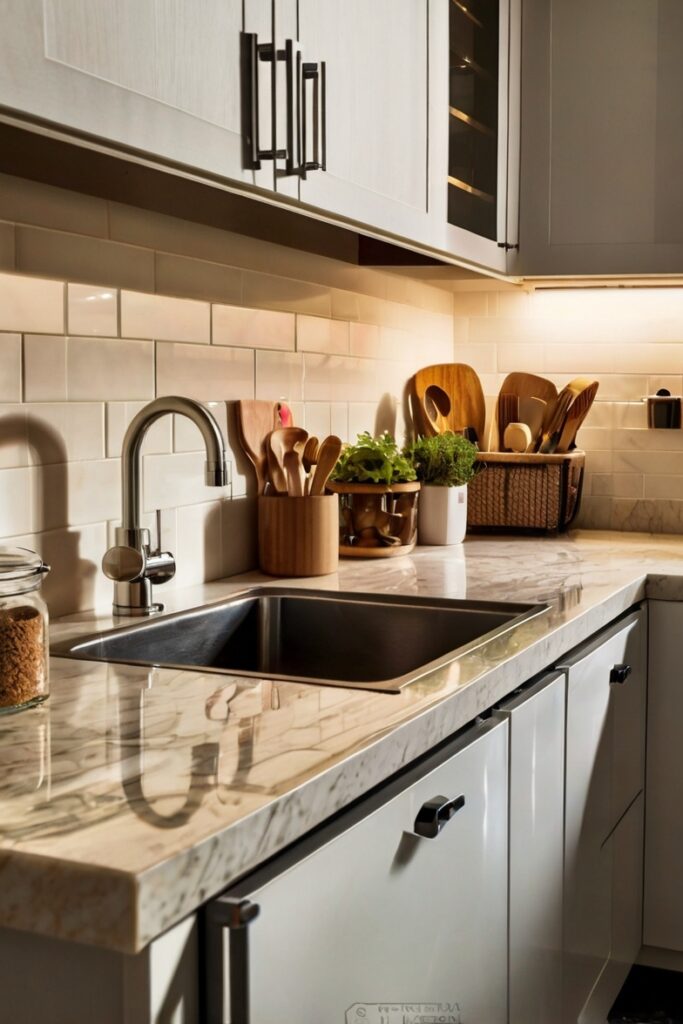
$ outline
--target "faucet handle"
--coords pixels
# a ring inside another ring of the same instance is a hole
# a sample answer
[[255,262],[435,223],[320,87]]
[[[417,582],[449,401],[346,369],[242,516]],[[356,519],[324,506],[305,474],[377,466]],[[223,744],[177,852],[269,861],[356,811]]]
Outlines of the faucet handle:
[[102,570],[108,578],[117,582],[130,582],[144,576],[146,569],[146,558],[143,552],[136,548],[125,545],[117,545],[110,548],[105,554],[102,561]]
[[155,511],[156,537],[156,545],[154,549],[151,553],[155,555],[161,554],[161,529],[162,531],[161,514],[162,510],[158,508]]

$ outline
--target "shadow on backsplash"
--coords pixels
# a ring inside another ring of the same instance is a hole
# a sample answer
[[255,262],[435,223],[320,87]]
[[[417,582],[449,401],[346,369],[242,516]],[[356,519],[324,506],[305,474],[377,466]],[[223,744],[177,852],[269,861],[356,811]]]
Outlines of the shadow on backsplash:
[[97,569],[93,562],[80,557],[80,536],[78,531],[69,532],[65,529],[69,523],[67,450],[62,438],[58,432],[36,417],[12,414],[0,417],[0,447],[28,446],[33,456],[33,482],[30,505],[31,519],[18,534],[27,537],[37,536],[29,542],[35,546],[44,560],[54,570],[44,579],[43,594],[51,610],[61,606],[62,592],[68,580],[69,600],[73,599],[82,607],[92,606],[94,598],[94,582]]

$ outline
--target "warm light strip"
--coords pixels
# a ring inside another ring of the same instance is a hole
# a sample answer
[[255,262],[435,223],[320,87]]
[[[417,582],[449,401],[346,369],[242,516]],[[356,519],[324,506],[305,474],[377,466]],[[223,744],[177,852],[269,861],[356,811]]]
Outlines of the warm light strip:
[[561,290],[575,288],[591,288],[616,289],[639,288],[670,288],[674,287],[683,288],[683,276],[654,276],[648,277],[600,277],[534,278],[528,277],[522,278],[524,285],[535,290]]
[[488,136],[494,136],[495,134],[491,129],[464,112],[450,105],[449,110],[450,115],[472,127],[484,134]]
[[448,175],[448,183],[457,188],[473,195],[487,202],[494,202],[496,197],[454,177]]

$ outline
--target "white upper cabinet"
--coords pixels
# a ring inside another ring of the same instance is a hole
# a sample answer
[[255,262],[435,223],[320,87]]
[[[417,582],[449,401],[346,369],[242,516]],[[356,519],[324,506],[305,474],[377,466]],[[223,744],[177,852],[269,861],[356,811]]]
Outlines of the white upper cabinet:
[[303,67],[310,67],[310,77],[304,76],[300,128],[302,163],[325,163],[325,170],[312,169],[300,180],[300,200],[312,206],[408,239],[427,241],[428,12],[430,4],[419,0],[299,0],[299,40]]
[[0,94],[2,105],[113,142],[224,176],[253,182],[253,171],[244,169],[242,150],[240,35],[243,27],[242,0],[88,0],[0,0],[0,14],[4,32],[0,35]]
[[676,273],[683,271],[683,201],[680,185],[683,169],[683,64],[679,58],[683,44],[683,4],[675,0],[526,0],[524,10],[523,126],[522,139],[520,270],[526,274],[623,274]]

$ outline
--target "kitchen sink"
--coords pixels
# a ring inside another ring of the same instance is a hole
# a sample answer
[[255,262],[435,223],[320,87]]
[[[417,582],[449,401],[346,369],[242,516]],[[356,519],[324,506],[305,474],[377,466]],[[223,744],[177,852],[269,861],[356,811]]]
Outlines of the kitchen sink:
[[302,590],[267,586],[238,593],[219,603],[52,645],[53,656],[148,666],[195,669],[201,671],[396,692],[422,675],[490,641],[548,609],[547,605],[486,602]]

